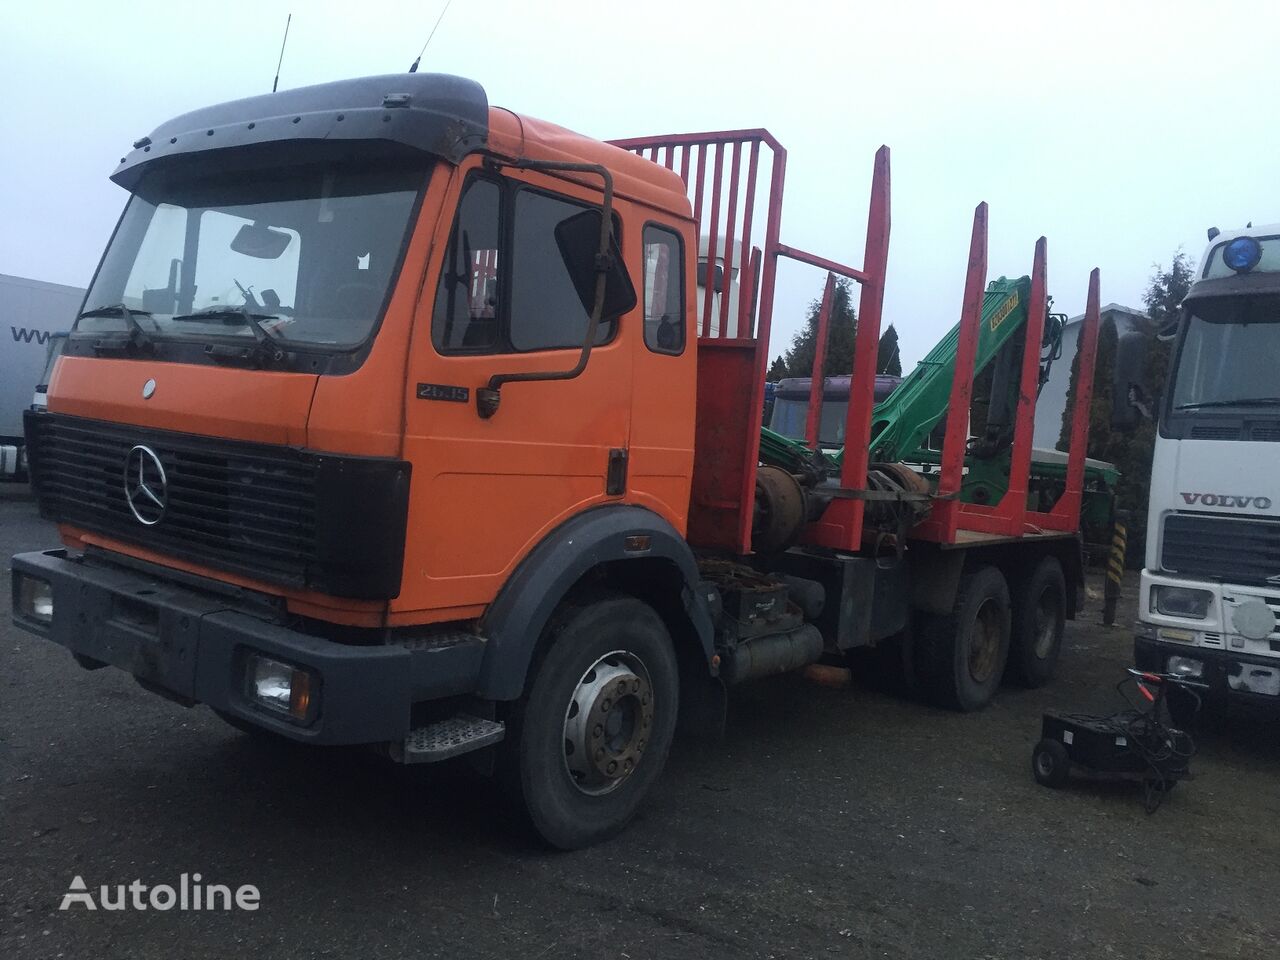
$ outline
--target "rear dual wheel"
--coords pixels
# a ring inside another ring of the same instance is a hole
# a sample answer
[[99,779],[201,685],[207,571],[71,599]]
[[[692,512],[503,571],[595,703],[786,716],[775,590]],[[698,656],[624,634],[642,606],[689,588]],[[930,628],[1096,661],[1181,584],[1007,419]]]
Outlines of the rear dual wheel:
[[1052,679],[1060,653],[1065,627],[1066,599],[1065,579],[1060,562],[1051,555],[1041,559],[1026,578],[1015,584],[1012,593],[1012,638],[1008,669],[1011,678],[1023,686],[1034,688],[1042,686]]
[[914,654],[914,669],[921,692],[936,705],[967,712],[979,710],[991,701],[999,687],[1009,654],[1011,627],[1011,603],[1008,586],[1000,570],[993,566],[980,566],[962,577],[951,613],[943,616],[925,615],[916,636]]

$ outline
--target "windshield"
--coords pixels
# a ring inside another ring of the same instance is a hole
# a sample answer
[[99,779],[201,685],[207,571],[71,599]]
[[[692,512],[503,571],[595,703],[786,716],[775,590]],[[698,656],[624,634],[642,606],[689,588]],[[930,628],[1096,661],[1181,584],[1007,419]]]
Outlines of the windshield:
[[399,261],[414,204],[427,173],[420,165],[341,165],[327,164],[199,175],[157,172],[144,179],[128,205],[85,300],[85,308],[75,327],[76,333],[138,330],[154,338],[255,337],[266,333],[279,341],[334,348],[351,347],[364,342],[378,321]]
[[1171,402],[1174,410],[1190,410],[1205,406],[1268,405],[1280,403],[1280,377],[1277,373],[1276,358],[1280,356],[1280,297],[1233,297],[1193,301],[1185,325],[1173,383]]
[[[796,399],[776,397],[769,427],[777,433],[795,439],[805,440],[808,406],[808,399]],[[823,400],[819,423],[819,445],[828,448],[843,447],[848,405],[845,400]]]

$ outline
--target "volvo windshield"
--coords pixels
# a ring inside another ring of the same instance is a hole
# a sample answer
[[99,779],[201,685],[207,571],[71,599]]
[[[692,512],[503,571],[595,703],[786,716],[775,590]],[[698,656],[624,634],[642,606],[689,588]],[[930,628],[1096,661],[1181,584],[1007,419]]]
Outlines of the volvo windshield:
[[128,205],[90,288],[75,333],[119,332],[141,340],[247,338],[315,348],[348,349],[363,343],[378,322],[399,264],[416,199],[427,175],[422,165],[364,165],[357,166],[327,164],[196,175],[159,171],[144,179]]
[[1280,356],[1280,296],[1236,296],[1190,300],[1172,386],[1171,407],[1174,413],[1213,408],[1280,406],[1280,377],[1277,373],[1277,360]]

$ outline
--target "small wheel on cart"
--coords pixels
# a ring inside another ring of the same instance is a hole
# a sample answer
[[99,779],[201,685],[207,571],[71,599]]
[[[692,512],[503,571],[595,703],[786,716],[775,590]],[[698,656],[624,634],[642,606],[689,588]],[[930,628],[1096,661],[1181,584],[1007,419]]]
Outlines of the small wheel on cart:
[[1070,760],[1066,748],[1061,742],[1045,738],[1039,741],[1033,751],[1032,760],[1033,775],[1039,784],[1052,788],[1059,788],[1067,782],[1070,771]]
[[1151,791],[1160,793],[1166,796],[1173,791],[1179,781],[1170,777],[1165,779],[1150,779],[1143,782]]

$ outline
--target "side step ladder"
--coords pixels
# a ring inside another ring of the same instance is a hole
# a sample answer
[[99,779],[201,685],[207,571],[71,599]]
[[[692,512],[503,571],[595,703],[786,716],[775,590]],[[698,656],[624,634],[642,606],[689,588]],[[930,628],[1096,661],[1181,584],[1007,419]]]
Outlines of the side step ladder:
[[498,743],[505,737],[505,723],[481,718],[466,714],[458,714],[447,719],[438,721],[413,729],[400,745],[392,745],[391,756],[394,761],[408,764],[438,762]]

